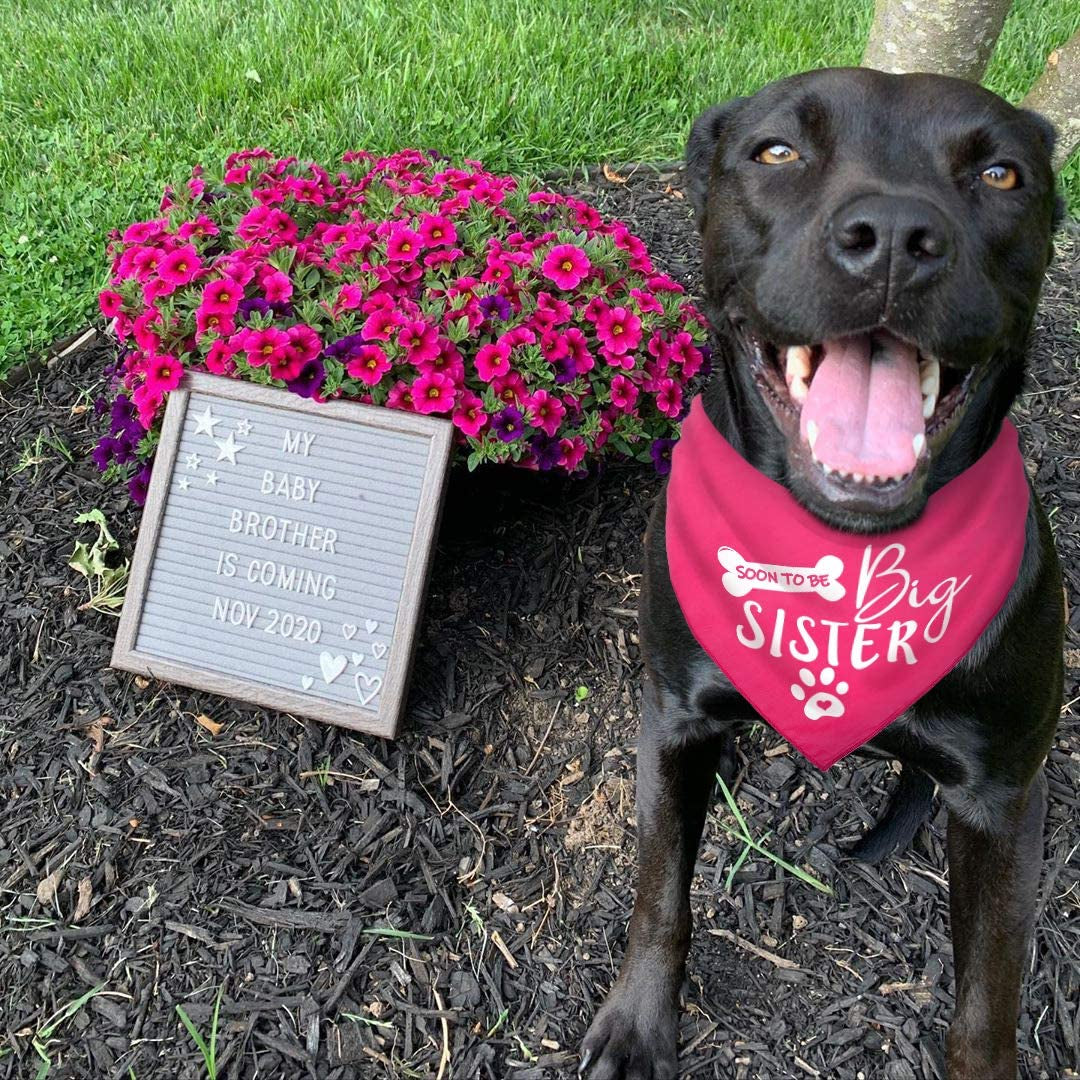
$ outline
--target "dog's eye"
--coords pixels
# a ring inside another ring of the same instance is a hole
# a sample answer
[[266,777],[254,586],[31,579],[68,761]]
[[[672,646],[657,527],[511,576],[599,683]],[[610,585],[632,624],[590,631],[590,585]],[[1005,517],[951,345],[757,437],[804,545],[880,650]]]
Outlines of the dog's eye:
[[993,188],[1000,190],[1011,190],[1019,186],[1019,175],[1016,169],[1011,166],[999,163],[991,166],[981,172],[982,181]]
[[755,161],[769,165],[786,164],[798,160],[800,156],[798,152],[789,145],[781,143],[775,143],[762,148],[755,154]]

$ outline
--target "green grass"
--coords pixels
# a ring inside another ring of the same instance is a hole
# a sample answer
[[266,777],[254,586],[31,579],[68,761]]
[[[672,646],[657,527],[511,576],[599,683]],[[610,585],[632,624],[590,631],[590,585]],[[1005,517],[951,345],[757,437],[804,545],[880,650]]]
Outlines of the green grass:
[[[217,162],[234,149],[256,144],[330,162],[350,146],[381,151],[415,144],[480,158],[492,168],[526,172],[600,161],[671,159],[680,156],[690,121],[704,106],[786,74],[815,66],[858,62],[870,18],[871,0],[682,0],[443,0],[410,4],[396,0],[9,0],[0,7],[0,358],[0,371],[85,322],[105,274],[104,241],[109,229],[153,212],[164,182],[183,177],[192,162]],[[1077,28],[1080,10],[1071,0],[1018,0],[989,75],[989,85],[1015,101],[1037,73],[1047,52]],[[1080,166],[1074,163],[1065,177],[1074,207],[1080,205]]]

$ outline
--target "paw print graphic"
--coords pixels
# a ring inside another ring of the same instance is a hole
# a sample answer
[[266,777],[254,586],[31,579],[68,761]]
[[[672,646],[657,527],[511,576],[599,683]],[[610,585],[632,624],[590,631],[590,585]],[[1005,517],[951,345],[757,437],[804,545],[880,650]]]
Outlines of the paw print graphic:
[[[803,708],[804,715],[811,721],[842,716],[846,710],[840,697],[848,692],[849,688],[847,682],[841,680],[834,685],[835,673],[831,667],[824,667],[818,677],[809,669],[804,667],[799,670],[799,678],[802,684],[793,683],[790,688],[791,695],[798,701],[804,703]],[[823,687],[831,687],[832,690],[815,689],[819,684]]]

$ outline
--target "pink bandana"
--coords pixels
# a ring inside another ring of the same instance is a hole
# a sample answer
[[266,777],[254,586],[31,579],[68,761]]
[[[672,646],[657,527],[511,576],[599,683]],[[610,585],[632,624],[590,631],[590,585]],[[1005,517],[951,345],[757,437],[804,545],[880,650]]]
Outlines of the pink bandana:
[[1016,577],[1024,546],[1029,489],[1015,429],[1007,420],[992,447],[971,467],[931,496],[923,513],[914,524],[884,535],[857,535],[830,528],[805,510],[785,488],[761,474],[733,449],[710,422],[698,398],[682,427],[682,436],[674,450],[667,496],[666,538],[671,581],[689,627],[699,643],[761,716],[814,764],[824,770],[872,738],[944,677],[967,653],[1001,607]]

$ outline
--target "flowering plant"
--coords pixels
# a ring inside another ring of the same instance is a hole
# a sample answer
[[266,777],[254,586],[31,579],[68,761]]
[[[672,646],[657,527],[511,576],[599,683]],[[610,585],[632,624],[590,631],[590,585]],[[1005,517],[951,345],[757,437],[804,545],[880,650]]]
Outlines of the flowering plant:
[[387,157],[351,151],[337,174],[256,148],[231,155],[222,176],[211,178],[198,166],[182,189],[167,189],[157,218],[135,223],[111,237],[112,279],[98,301],[124,348],[114,370],[117,396],[97,409],[110,412],[110,430],[94,451],[98,466],[128,471],[133,499],[144,497],[164,400],[188,367],[279,386],[316,401],[340,397],[449,418],[468,468],[492,461],[575,473],[606,453],[651,460],[664,472],[688,384],[707,362],[705,321],[675,281],[653,270],[644,242],[579,199],[544,191],[523,191],[512,177],[491,174],[471,160],[459,169],[436,154],[407,149]]

